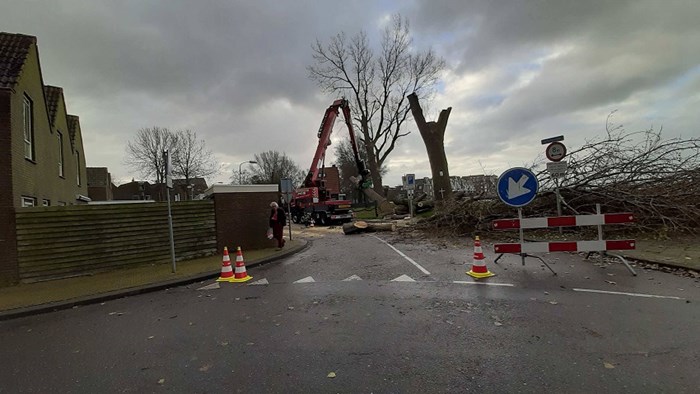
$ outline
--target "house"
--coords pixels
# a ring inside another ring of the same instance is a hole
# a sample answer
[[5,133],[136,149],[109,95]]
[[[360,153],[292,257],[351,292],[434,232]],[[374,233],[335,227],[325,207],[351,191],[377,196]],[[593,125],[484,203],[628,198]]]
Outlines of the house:
[[[167,197],[165,193],[165,185],[161,183],[156,183],[152,184],[146,181],[138,181],[132,180],[131,182],[117,186],[114,190],[113,200],[143,200],[166,201]],[[203,194],[208,188],[206,181],[202,178],[193,178],[188,181],[181,179],[173,179],[173,188],[171,192],[171,201],[179,201],[192,200]]]
[[114,199],[113,194],[113,186],[111,179],[111,175],[106,167],[88,167],[87,170],[88,194],[89,198],[93,201],[110,201]]
[[68,114],[62,87],[44,85],[40,63],[36,37],[25,35],[0,32],[0,207],[19,207],[72,205],[88,202],[87,175],[79,118]]

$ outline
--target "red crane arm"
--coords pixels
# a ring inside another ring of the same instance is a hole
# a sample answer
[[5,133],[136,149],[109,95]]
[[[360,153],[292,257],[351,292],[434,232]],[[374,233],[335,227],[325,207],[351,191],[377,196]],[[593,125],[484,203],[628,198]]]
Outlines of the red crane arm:
[[317,134],[319,139],[316,151],[311,164],[310,170],[305,179],[304,183],[304,187],[319,187],[319,174],[327,148],[330,144],[330,137],[340,108],[343,108],[343,113],[348,130],[355,161],[361,178],[363,178],[368,172],[360,158],[354,133],[349,105],[347,99],[338,99],[330,106],[326,110]]

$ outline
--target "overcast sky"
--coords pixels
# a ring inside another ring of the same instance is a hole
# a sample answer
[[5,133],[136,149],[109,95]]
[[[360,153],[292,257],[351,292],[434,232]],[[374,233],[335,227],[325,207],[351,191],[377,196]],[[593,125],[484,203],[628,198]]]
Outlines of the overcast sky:
[[[436,120],[440,109],[453,107],[446,134],[446,149],[451,175],[488,174],[499,175],[504,169],[532,162],[544,154],[540,139],[563,134],[569,151],[603,133],[607,114],[616,109],[615,120],[631,130],[663,126],[665,137],[700,137],[700,1],[634,0],[441,1],[437,0],[391,1],[197,1],[1,0],[0,30],[37,36],[44,83],[63,87],[69,113],[80,116],[87,166],[108,167],[116,184],[139,178],[124,166],[125,144],[141,128],[155,126],[195,130],[226,168],[214,181],[227,182],[240,163],[267,149],[285,152],[305,170],[310,165],[323,112],[336,97],[323,93],[308,77],[306,67],[312,63],[311,44],[317,39],[324,42],[340,31],[353,35],[363,29],[374,38],[394,12],[409,19],[417,50],[431,47],[448,62],[438,95],[426,111],[426,118]],[[417,177],[431,176],[426,151],[412,120],[409,137],[402,138],[389,160],[385,185],[400,185],[402,173],[415,173]],[[337,128],[336,140],[345,131]]]

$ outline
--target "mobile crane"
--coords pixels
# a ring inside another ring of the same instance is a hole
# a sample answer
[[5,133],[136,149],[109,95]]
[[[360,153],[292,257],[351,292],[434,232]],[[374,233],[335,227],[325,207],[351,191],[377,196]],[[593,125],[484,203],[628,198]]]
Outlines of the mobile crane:
[[344,118],[349,134],[355,162],[359,177],[356,183],[361,188],[368,188],[372,182],[368,176],[370,172],[360,158],[353,128],[349,102],[343,98],[334,101],[326,110],[317,134],[318,144],[308,173],[301,187],[293,191],[290,203],[292,221],[296,223],[313,221],[317,223],[326,225],[336,222],[348,222],[352,221],[351,201],[346,199],[339,199],[338,194],[332,194],[326,187],[323,171],[326,150],[331,143],[330,139],[336,119],[341,109],[343,112]]

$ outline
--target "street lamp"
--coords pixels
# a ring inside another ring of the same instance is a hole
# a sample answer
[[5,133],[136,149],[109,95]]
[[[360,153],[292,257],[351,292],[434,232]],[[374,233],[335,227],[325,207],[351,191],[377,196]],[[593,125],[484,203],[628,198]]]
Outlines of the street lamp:
[[257,161],[251,160],[247,161],[245,161],[240,163],[239,166],[239,184],[242,184],[242,172],[241,168],[242,164],[247,164],[245,163],[253,164],[257,164]]

